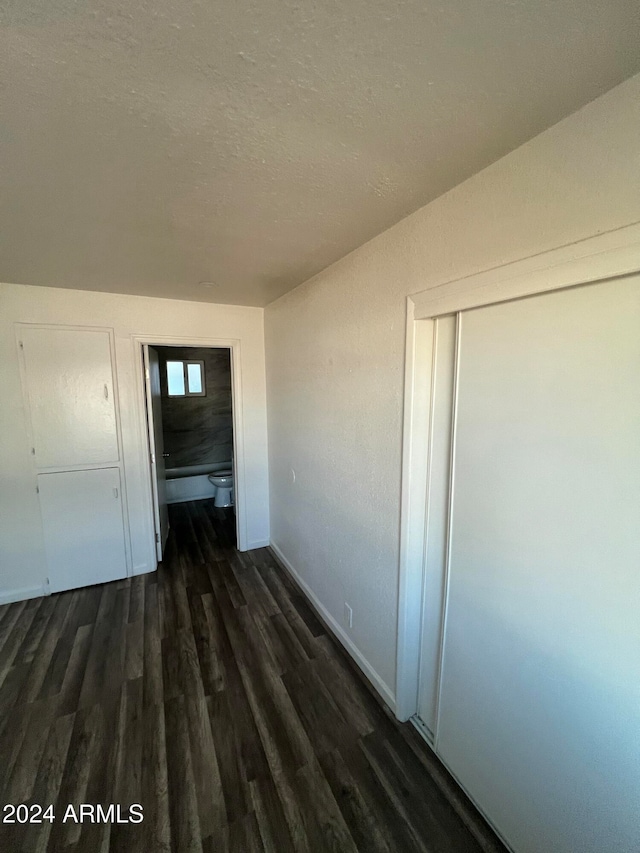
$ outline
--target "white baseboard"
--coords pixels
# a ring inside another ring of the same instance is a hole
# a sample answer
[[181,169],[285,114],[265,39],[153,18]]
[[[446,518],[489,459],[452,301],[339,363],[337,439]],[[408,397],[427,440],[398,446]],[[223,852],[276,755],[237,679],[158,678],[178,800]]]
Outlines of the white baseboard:
[[45,585],[33,586],[4,591],[0,591],[0,605],[39,597],[50,594]]
[[335,636],[353,659],[388,707],[395,713],[395,697],[394,693],[379,675],[357,647],[353,641],[320,601],[312,590],[295,569],[276,544],[271,540],[270,547],[277,559],[290,574]]
[[136,576],[145,574],[157,570],[157,565],[152,569],[150,569],[148,564],[147,563],[132,567],[131,576]]

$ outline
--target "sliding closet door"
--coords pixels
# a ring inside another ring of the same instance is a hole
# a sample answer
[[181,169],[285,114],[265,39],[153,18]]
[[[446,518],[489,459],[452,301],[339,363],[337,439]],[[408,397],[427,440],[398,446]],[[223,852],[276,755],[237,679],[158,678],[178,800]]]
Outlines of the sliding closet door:
[[436,750],[517,853],[629,853],[640,850],[639,798],[640,794],[640,278],[586,286],[461,313],[460,317],[449,577]]

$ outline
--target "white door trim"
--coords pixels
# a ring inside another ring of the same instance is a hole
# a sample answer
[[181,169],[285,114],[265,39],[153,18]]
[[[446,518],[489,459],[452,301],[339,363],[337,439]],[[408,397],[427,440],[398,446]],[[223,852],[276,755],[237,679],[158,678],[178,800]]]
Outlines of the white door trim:
[[145,408],[145,382],[143,368],[143,345],[219,348],[229,349],[231,354],[233,434],[237,548],[241,551],[248,550],[248,538],[246,504],[246,467],[245,462],[243,402],[241,366],[241,344],[238,338],[198,338],[155,335],[131,335],[134,352],[135,364],[141,366],[136,372],[136,420],[138,428],[138,445],[144,457],[141,461],[143,470],[147,472],[147,487],[145,491],[147,502],[145,515],[148,520],[149,565],[156,566],[156,550],[153,497],[152,492],[150,459],[148,450],[147,423]]
[[409,297],[415,304],[415,320],[424,319],[564,288],[637,272],[640,265],[640,223],[635,223],[615,230],[599,234],[571,244],[457,280],[442,283]]
[[403,431],[396,691],[396,717],[405,721],[417,713],[420,658],[420,639],[426,534],[427,489],[429,480],[428,451],[431,439],[430,430],[434,321],[436,317],[474,308],[640,272],[640,222],[464,278],[439,284],[407,298],[407,310]]
[[161,562],[165,545],[162,528],[159,490],[158,485],[158,465],[163,464],[164,460],[159,463],[159,455],[156,443],[156,424],[154,423],[153,400],[150,371],[150,345],[144,343],[142,347],[143,358],[147,429],[147,433],[150,452],[151,487],[153,503],[157,561]]

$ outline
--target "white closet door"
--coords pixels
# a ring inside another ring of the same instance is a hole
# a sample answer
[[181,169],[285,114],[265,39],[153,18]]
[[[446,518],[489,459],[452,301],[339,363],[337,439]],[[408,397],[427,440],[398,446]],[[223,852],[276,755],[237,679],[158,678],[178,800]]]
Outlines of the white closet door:
[[74,467],[97,464],[115,463],[119,460],[110,343],[110,337],[107,331],[36,328],[23,328],[20,335],[23,346],[27,389],[30,407],[35,463],[38,469]]
[[582,287],[466,312],[461,315],[448,599],[436,750],[517,853],[633,853],[640,850],[639,796],[640,792],[640,278],[634,278]]
[[50,587],[53,592],[121,579],[127,575],[125,551],[120,476],[118,467],[38,475],[39,497],[43,523]]

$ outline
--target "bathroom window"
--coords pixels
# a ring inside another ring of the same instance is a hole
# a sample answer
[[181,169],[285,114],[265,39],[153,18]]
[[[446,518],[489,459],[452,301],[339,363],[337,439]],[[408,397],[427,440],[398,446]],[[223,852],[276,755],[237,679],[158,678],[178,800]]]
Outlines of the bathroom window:
[[167,361],[166,370],[168,393],[169,397],[200,396],[205,396],[204,361]]

